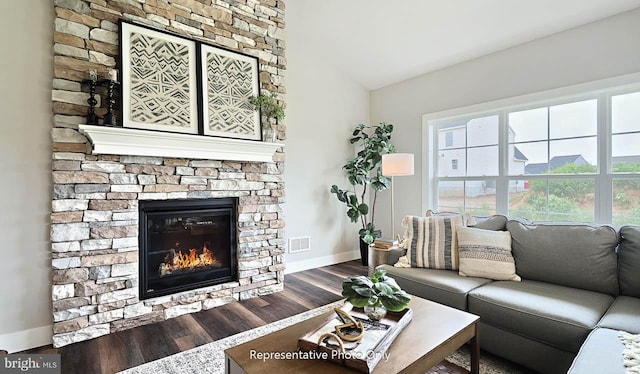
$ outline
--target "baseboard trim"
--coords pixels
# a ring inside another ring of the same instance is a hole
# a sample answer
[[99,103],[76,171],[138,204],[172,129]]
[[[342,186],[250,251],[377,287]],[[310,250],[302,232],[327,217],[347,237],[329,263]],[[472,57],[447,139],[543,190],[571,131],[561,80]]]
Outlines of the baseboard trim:
[[52,344],[52,337],[53,331],[51,325],[50,325],[4,334],[0,334],[0,349],[6,350],[10,353],[18,352],[47,345]]
[[304,260],[291,262],[286,264],[285,274],[289,274],[316,268],[353,260],[360,259],[360,253],[357,249],[353,251],[345,252],[336,254],[308,259]]

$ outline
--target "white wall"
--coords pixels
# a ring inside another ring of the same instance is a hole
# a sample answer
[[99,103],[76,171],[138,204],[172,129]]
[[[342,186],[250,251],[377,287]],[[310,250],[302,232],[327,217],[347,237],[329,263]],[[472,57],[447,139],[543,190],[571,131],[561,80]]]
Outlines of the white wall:
[[333,183],[346,188],[347,183],[341,168],[348,158],[354,156],[354,148],[347,143],[354,127],[359,123],[369,124],[369,92],[344,75],[334,66],[323,52],[315,49],[312,42],[323,30],[314,26],[322,22],[311,12],[305,11],[304,1],[287,1],[286,19],[287,69],[285,75],[287,91],[286,98],[287,105],[285,122],[287,129],[285,175],[286,202],[285,207],[286,237],[311,236],[311,251],[286,255],[287,272],[291,272],[358,258],[358,225],[349,223],[344,205],[328,192]]
[[[395,178],[396,233],[400,230],[399,220],[406,214],[421,214],[421,192],[422,144],[421,137],[422,115],[525,94],[632,73],[640,72],[640,44],[637,39],[640,34],[640,8],[625,13],[482,57],[371,92],[371,121],[375,123],[382,120],[396,124],[393,140],[399,152],[411,152],[416,155],[415,164],[416,176]],[[390,223],[380,228],[389,231]],[[380,207],[389,206],[382,200]]]
[[49,221],[51,194],[50,170],[51,146],[49,133],[52,121],[51,107],[53,7],[49,1],[35,0],[0,1],[0,34],[2,39],[0,53],[3,57],[0,79],[2,86],[0,93],[0,112],[2,116],[0,128],[0,252],[2,267],[0,274],[0,349],[6,349],[12,352],[31,347],[49,344],[51,340],[51,274],[49,239]]

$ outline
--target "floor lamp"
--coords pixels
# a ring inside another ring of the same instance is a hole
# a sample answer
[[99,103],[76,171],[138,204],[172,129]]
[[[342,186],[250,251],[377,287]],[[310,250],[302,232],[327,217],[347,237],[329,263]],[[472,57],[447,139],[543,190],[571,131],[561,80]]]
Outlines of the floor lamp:
[[391,211],[392,233],[392,239],[395,239],[395,221],[394,198],[393,185],[395,176],[407,176],[414,175],[414,155],[409,153],[393,153],[391,154],[386,154],[382,155],[382,175],[391,178]]

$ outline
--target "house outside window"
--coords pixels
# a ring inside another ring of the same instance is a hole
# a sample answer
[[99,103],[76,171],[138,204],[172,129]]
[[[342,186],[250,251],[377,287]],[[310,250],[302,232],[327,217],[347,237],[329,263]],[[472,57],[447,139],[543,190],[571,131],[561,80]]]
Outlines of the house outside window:
[[432,140],[424,143],[433,145],[428,164],[435,172],[428,188],[433,194],[430,208],[446,211],[456,210],[478,215],[502,214],[527,218],[533,221],[564,221],[624,224],[640,224],[640,121],[640,87],[632,89],[611,89],[560,100],[550,100],[542,105],[525,103],[517,106],[486,111],[481,115],[463,116],[441,120],[430,120],[428,128]]
[[445,147],[452,147],[453,145],[453,139],[454,133],[450,131],[449,131],[445,133]]

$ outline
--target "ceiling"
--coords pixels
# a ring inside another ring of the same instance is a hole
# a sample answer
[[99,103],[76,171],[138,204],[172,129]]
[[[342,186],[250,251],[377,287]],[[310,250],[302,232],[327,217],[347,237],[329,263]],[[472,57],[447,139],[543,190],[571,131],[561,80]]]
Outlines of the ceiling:
[[320,0],[293,0],[287,3],[288,11],[296,12],[296,24],[305,26],[295,30],[306,34],[303,39],[315,44],[317,52],[322,53],[337,66],[363,86],[371,90],[546,36],[633,9],[640,6],[640,0]]

